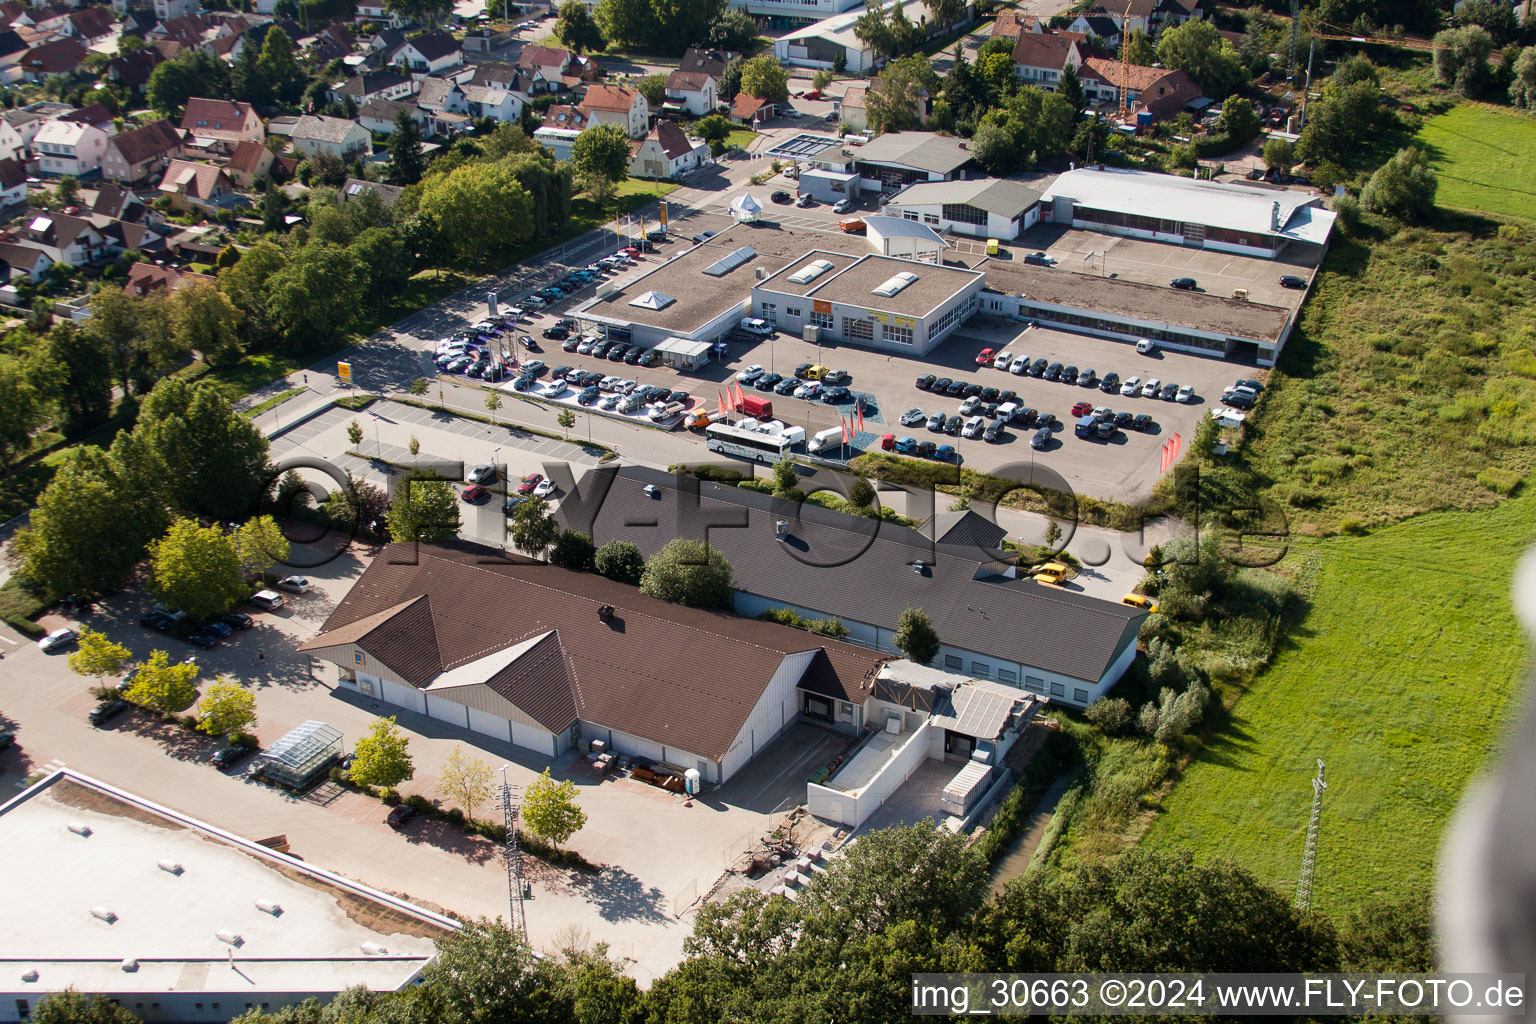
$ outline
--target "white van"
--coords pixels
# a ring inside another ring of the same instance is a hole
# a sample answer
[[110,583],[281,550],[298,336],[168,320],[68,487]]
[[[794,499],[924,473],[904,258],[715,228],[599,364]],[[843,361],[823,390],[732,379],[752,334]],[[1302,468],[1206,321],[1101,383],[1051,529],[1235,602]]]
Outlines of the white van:
[[974,438],[979,436],[984,430],[986,426],[986,422],[984,418],[980,416],[973,416],[966,421],[962,429],[962,436],[966,438]]
[[1136,342],[1136,351],[1140,354],[1150,354],[1156,351],[1157,345],[1152,339],[1141,338]]
[[763,319],[750,317],[745,317],[740,319],[738,326],[741,331],[762,336],[767,336],[773,333],[773,326]]
[[252,596],[249,602],[252,606],[265,611],[273,611],[283,606],[283,596],[272,590],[263,589],[257,592]]
[[653,404],[648,414],[649,419],[654,422],[662,422],[680,415],[684,410],[684,404],[679,402]]
[[1011,423],[1015,414],[1018,412],[1019,406],[1016,402],[1007,402],[999,406],[996,412],[997,418],[1004,423]]

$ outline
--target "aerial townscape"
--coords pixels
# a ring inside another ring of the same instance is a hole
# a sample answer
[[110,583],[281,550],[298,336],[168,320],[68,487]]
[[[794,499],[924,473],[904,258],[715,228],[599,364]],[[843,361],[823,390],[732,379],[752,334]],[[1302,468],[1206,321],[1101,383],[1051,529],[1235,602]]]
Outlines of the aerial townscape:
[[875,1023],[978,1010],[918,976],[1525,971],[1536,954],[1536,742],[1526,681],[1536,596],[1536,495],[1536,18],[1527,0],[538,0],[6,0],[0,3],[0,330],[0,1023],[491,1024]]

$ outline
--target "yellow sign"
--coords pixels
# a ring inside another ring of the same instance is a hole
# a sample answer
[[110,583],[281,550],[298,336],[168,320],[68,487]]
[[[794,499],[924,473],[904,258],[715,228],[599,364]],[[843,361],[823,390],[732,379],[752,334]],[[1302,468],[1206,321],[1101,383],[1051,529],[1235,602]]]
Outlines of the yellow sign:
[[813,311],[817,313],[828,314],[832,314],[832,302],[824,300],[813,300]]
[[894,316],[892,321],[895,326],[910,328],[915,328],[915,320],[913,317],[901,316]]
[[881,311],[870,310],[868,313],[872,319],[883,324],[890,324],[890,315]]
[[337,364],[337,375],[343,381],[350,383],[352,379],[350,363],[339,361]]
[[667,230],[668,220],[668,206],[667,202],[663,201],[659,203],[659,219],[661,227],[663,231]]

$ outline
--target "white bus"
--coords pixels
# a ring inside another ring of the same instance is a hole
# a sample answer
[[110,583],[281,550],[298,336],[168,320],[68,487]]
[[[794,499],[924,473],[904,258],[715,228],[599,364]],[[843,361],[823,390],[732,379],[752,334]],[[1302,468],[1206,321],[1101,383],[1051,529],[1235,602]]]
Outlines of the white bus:
[[709,425],[706,429],[707,446],[710,450],[766,463],[775,463],[782,460],[789,452],[795,442],[795,434],[767,434],[721,423]]

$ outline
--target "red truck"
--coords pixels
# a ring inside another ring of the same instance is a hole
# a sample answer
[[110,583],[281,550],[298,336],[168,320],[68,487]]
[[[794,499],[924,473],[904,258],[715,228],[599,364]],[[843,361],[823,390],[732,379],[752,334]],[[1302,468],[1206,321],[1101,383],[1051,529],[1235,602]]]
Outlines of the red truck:
[[758,419],[772,419],[773,412],[771,400],[754,395],[744,394],[741,399],[736,405],[736,411]]

